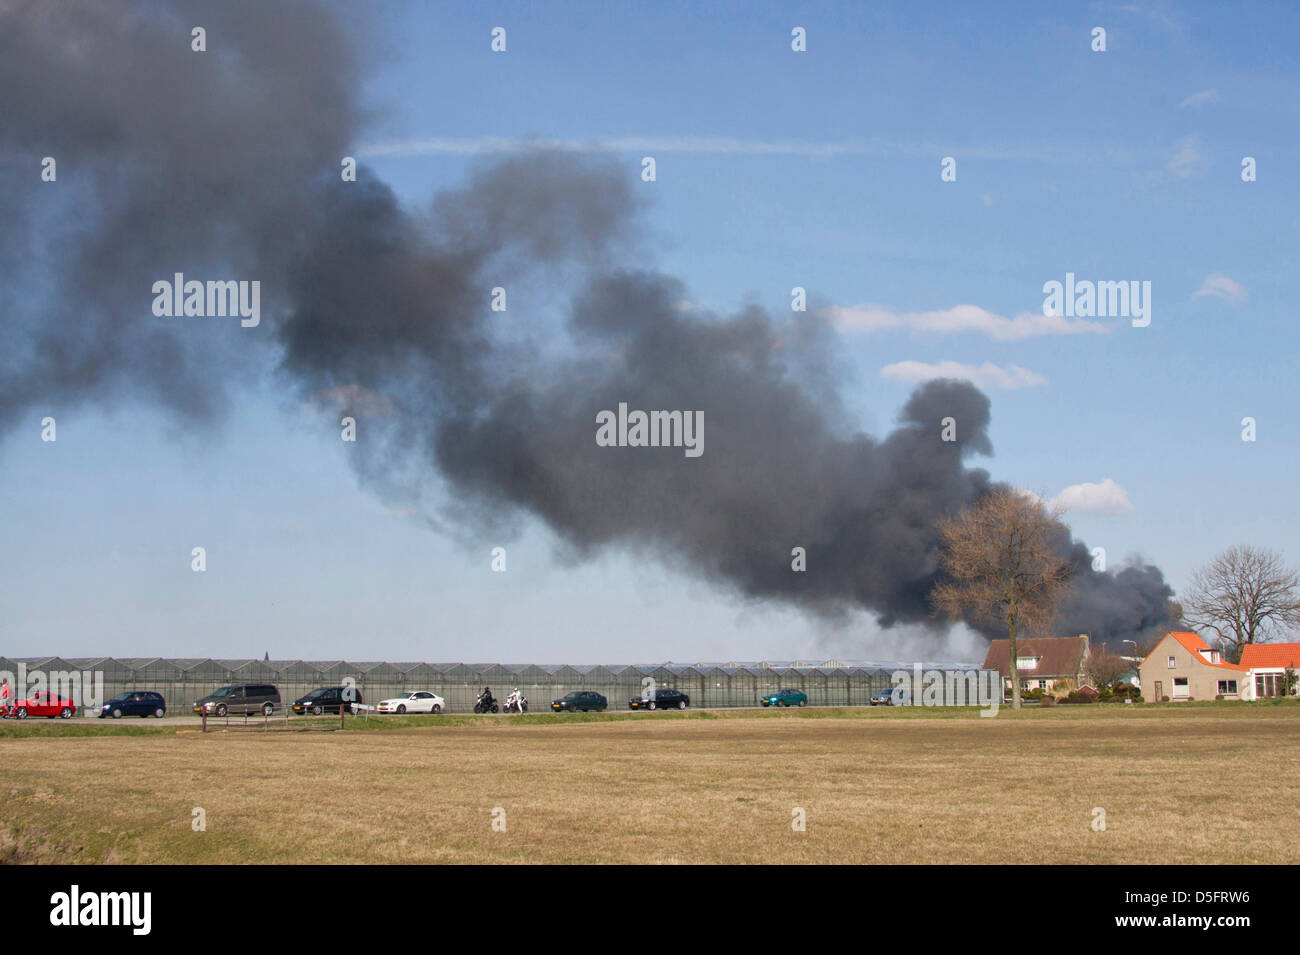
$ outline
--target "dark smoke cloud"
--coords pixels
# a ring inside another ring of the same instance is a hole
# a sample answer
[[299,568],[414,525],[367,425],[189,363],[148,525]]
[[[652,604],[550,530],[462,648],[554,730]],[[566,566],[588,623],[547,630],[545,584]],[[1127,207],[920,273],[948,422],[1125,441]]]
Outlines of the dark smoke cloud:
[[[412,212],[365,168],[356,183],[341,183],[338,170],[365,117],[353,97],[360,69],[340,28],[321,8],[263,0],[192,9],[184,4],[102,5],[41,2],[0,5],[0,88],[28,90],[0,128],[6,212],[0,230],[0,277],[11,292],[1,322],[11,349],[0,360],[0,428],[14,428],[32,406],[145,397],[192,421],[218,415],[230,384],[276,358],[281,379],[299,394],[385,408],[363,424],[356,462],[363,480],[385,495],[412,494],[434,483],[454,523],[479,527],[524,515],[543,520],[569,553],[581,558],[612,548],[640,550],[752,598],[783,600],[829,616],[864,609],[886,624],[936,625],[927,599],[937,575],[937,520],[969,505],[993,485],[968,457],[991,454],[988,399],[970,384],[942,380],[917,388],[884,439],[862,435],[839,398],[835,334],[813,315],[777,319],[756,307],[718,316],[687,304],[687,291],[675,278],[625,264],[640,232],[629,174],[611,160],[542,152],[475,169],[464,187],[441,193],[425,211]],[[1118,640],[1161,625],[1169,589],[1154,566],[1093,574],[1084,544],[1066,541],[1082,573],[1063,628]],[[246,331],[233,321],[153,318],[150,283],[178,271],[197,277],[261,279],[265,327]],[[632,409],[703,411],[705,454],[690,459],[679,449],[608,449],[595,445],[596,412],[624,402]],[[520,304],[522,293],[574,289],[555,328]],[[38,182],[37,163],[44,154],[59,159],[59,186]],[[507,314],[488,310],[489,290],[501,284],[513,298]],[[544,348],[517,327],[535,322],[562,345]],[[189,27],[208,28],[208,54],[189,51]],[[791,548],[807,549],[808,572],[791,572]],[[955,418],[957,441],[942,441],[939,421]]]

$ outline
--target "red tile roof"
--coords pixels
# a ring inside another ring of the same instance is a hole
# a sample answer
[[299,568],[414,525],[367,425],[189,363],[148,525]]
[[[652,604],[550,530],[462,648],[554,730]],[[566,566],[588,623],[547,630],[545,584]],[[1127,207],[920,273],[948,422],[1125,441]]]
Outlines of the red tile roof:
[[[1035,656],[1041,658],[1037,667],[1032,670],[1020,670],[1021,676],[1025,678],[1056,678],[1063,677],[1076,678],[1082,670],[1084,656],[1088,648],[1088,639],[1084,636],[1051,638],[1021,638],[1017,640],[1017,657]],[[993,639],[990,644],[983,668],[995,670],[1004,676],[1010,674],[1009,641],[1005,639]]]
[[1300,643],[1276,643],[1274,644],[1248,644],[1243,648],[1241,663],[1244,668],[1263,667],[1292,667],[1300,669]]
[[[1171,631],[1164,639],[1173,638],[1193,655],[1203,665],[1236,671],[1246,671],[1250,667],[1225,662],[1213,663],[1206,659],[1199,651],[1212,649],[1198,634],[1188,631]],[[1162,639],[1142,663],[1144,665],[1156,651],[1164,640]]]

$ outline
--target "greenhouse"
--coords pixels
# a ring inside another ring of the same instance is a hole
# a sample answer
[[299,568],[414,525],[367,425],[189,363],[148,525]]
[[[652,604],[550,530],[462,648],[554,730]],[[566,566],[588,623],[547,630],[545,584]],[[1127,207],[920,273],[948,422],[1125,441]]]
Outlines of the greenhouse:
[[573,690],[592,690],[608,697],[610,709],[626,709],[630,698],[653,688],[673,688],[688,694],[694,707],[755,707],[763,696],[788,687],[803,692],[812,706],[868,705],[872,695],[895,687],[894,674],[946,673],[949,677],[926,702],[975,703],[954,695],[955,676],[985,681],[985,673],[978,664],[945,662],[785,661],[579,665],[411,663],[236,659],[72,658],[51,657],[15,659],[0,657],[0,670],[20,687],[38,669],[54,687],[60,673],[78,672],[83,680],[101,678],[106,697],[134,690],[152,690],[162,694],[174,712],[223,685],[248,682],[274,683],[285,704],[319,687],[354,683],[369,704],[411,690],[430,690],[445,698],[449,711],[469,711],[479,691],[488,685],[500,699],[518,685],[535,710]]

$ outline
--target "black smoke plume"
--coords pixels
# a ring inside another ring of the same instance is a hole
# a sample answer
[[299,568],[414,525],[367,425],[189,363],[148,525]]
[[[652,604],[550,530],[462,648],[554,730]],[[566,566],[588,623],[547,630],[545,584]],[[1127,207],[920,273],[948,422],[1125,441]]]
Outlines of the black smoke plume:
[[[937,625],[927,599],[937,575],[937,521],[966,507],[992,486],[987,471],[966,464],[973,454],[989,455],[989,400],[970,384],[942,380],[917,388],[885,438],[863,435],[839,397],[835,333],[814,315],[777,318],[754,306],[723,316],[692,306],[677,279],[629,263],[640,232],[631,175],[611,159],[542,151],[475,168],[463,187],[442,192],[425,210],[408,210],[363,166],[356,183],[341,181],[340,160],[356,147],[366,116],[355,95],[363,74],[347,31],[327,8],[275,0],[198,5],[20,0],[0,6],[0,88],[8,91],[0,134],[0,315],[6,347],[0,360],[0,428],[10,431],[39,408],[143,398],[191,422],[220,418],[231,386],[273,364],[287,386],[306,396],[333,395],[338,411],[358,414],[377,395],[389,412],[364,418],[355,461],[364,481],[388,495],[412,494],[433,483],[460,527],[536,517],[578,558],[610,548],[633,548],[750,597],[788,602],[826,615],[869,610],[884,624]],[[1061,628],[1115,642],[1163,626],[1170,589],[1152,565],[1094,574],[1084,544],[1068,542],[1080,581]],[[218,319],[155,318],[150,284],[175,274],[262,281],[264,320],[256,330]],[[596,447],[596,414],[625,402],[630,409],[703,411],[704,454],[694,459],[673,448],[631,450]],[[494,314],[487,305],[494,286],[507,289],[509,311]],[[190,50],[190,29],[206,28],[208,53]],[[57,184],[40,181],[45,156],[57,160]],[[807,572],[790,569],[794,547],[806,549]],[[940,420],[955,419],[957,441],[941,440]]]

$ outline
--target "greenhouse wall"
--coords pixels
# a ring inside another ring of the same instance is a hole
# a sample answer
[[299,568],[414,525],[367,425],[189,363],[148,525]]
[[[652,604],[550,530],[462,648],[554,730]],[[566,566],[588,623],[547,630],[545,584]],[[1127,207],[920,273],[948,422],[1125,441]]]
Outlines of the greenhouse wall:
[[336,686],[351,678],[368,704],[411,690],[430,690],[445,698],[450,712],[468,712],[485,684],[501,700],[517,685],[535,710],[548,708],[550,701],[574,690],[593,690],[607,697],[610,710],[627,709],[629,699],[652,687],[679,689],[689,695],[693,707],[756,707],[763,696],[787,687],[804,692],[811,706],[868,706],[871,696],[894,687],[893,673],[902,672],[915,679],[918,693],[926,686],[926,703],[975,705],[968,691],[975,678],[984,686],[1001,687],[996,675],[972,663],[803,661],[772,663],[606,665],[593,667],[486,664],[413,664],[240,660],[131,660],[50,658],[11,660],[0,657],[0,671],[72,670],[102,675],[104,700],[123,691],[152,690],[163,694],[172,713],[188,710],[197,699],[228,683],[274,682],[284,705],[320,686]]

